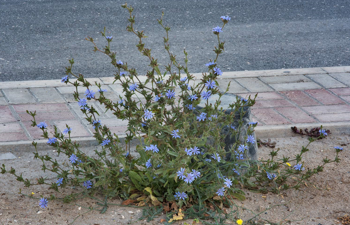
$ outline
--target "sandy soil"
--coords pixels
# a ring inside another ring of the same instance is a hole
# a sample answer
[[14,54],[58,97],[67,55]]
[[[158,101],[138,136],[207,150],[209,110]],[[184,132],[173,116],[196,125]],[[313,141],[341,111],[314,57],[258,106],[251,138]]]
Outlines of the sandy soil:
[[[324,225],[341,224],[336,218],[350,213],[350,153],[349,149],[350,143],[350,136],[330,136],[325,139],[312,143],[308,152],[303,159],[307,168],[313,168],[320,164],[325,156],[333,160],[335,153],[333,147],[343,145],[344,150],[340,155],[342,161],[338,164],[327,165],[324,172],[311,178],[311,185],[304,186],[299,190],[287,190],[283,195],[247,193],[247,200],[236,203],[258,213],[269,208],[271,209],[261,214],[261,218],[277,223],[294,225],[299,224]],[[142,209],[128,207],[110,206],[105,214],[101,214],[97,211],[89,211],[88,207],[95,206],[96,201],[91,199],[83,199],[72,203],[66,204],[61,201],[51,201],[47,209],[41,209],[38,205],[38,199],[29,198],[18,194],[20,187],[25,194],[35,193],[34,197],[40,198],[40,195],[47,196],[56,193],[41,186],[34,186],[26,188],[9,174],[0,175],[0,224],[70,224],[68,223],[97,225],[108,224],[163,224],[159,222],[166,217],[163,215],[148,223],[137,219],[142,215]],[[18,172],[23,173],[23,177],[33,180],[37,177],[42,176],[55,180],[55,175],[40,171],[41,161],[33,159],[32,153],[14,153],[18,159],[0,161],[5,164],[7,168],[14,167]],[[307,137],[299,137],[271,139],[277,142],[276,148],[281,148],[279,156],[292,156],[300,151],[301,146],[308,144]],[[271,149],[267,147],[260,147],[259,152],[259,158],[266,158]],[[242,220],[250,219],[253,215],[247,211],[241,211]],[[52,150],[42,151],[52,156],[56,155]],[[176,223],[178,224],[193,223],[189,220]],[[109,203],[121,204],[120,200],[114,200]],[[85,148],[84,151],[92,151],[94,148]],[[69,189],[65,192],[76,191]],[[65,159],[56,158],[60,161]]]

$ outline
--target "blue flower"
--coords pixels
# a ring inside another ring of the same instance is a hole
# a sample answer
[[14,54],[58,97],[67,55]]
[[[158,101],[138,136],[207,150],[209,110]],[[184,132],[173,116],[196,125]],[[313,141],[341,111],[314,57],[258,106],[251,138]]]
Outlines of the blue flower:
[[48,200],[45,198],[41,198],[39,202],[39,206],[42,208],[46,208],[48,204]]
[[147,123],[141,122],[141,126],[143,127],[147,126]]
[[193,110],[193,108],[192,104],[188,104],[190,105],[186,105],[186,106],[189,110]]
[[189,98],[189,100],[194,101],[192,100],[197,100],[198,98],[195,94],[194,95],[190,95]]
[[205,159],[205,161],[210,162],[211,162],[211,159]]
[[157,168],[161,167],[162,164],[158,164],[157,167]]
[[154,115],[153,112],[152,112],[148,110],[144,110],[144,117],[147,121],[148,120],[152,119]]
[[120,76],[126,76],[128,74],[125,72],[120,72]]
[[215,81],[209,80],[205,83],[205,85],[207,88],[208,89],[212,89],[216,87]]
[[44,122],[39,122],[41,123],[37,124],[37,128],[38,127],[41,129],[47,128],[47,124]]
[[179,172],[178,170],[177,172],[177,176],[181,178],[179,179],[184,179],[185,177],[184,172],[185,174],[185,169],[184,168],[180,168]]
[[169,98],[167,99],[171,99],[171,98],[175,97],[175,91],[171,90],[168,90],[165,95]]
[[149,168],[152,166],[151,161],[151,159],[149,159],[146,163],[146,167]]
[[120,173],[124,172],[123,171],[122,167],[120,170]]
[[184,77],[180,79],[180,81],[185,82],[187,79],[187,77]]
[[218,196],[224,196],[225,188],[223,187],[219,189],[218,190],[216,193]]
[[192,155],[192,148],[189,149],[185,148],[185,151],[189,157],[190,156]]
[[107,89],[99,89],[98,92],[102,93],[103,92],[107,92]]
[[92,183],[89,179],[87,182],[86,180],[83,184],[83,185],[86,189],[90,189],[92,187]]
[[82,100],[81,98],[78,102],[79,106],[82,107],[86,106],[87,105],[87,101],[84,97]]
[[51,145],[52,144],[56,143],[57,139],[58,138],[52,137],[54,138],[49,138],[47,142],[47,143]]
[[100,120],[96,121],[98,120],[94,120],[93,123],[93,127],[95,130],[97,126],[97,128],[101,126],[101,121]]
[[176,194],[174,196],[176,200],[181,199],[179,200],[184,200],[189,197],[187,195],[185,192],[179,193],[181,192],[176,192]]
[[192,150],[192,154],[195,155],[199,155],[200,153],[200,149],[199,148],[195,146],[196,147],[191,148]]
[[197,116],[197,120],[200,121],[204,121],[206,118],[207,113],[202,112],[200,115],[201,116]]
[[241,96],[241,101],[244,102],[248,102],[248,100],[242,97]]
[[178,135],[179,130],[177,129],[178,130],[173,130],[171,136],[172,134],[172,137],[176,139],[176,138],[180,138],[182,136]]
[[111,41],[113,37],[114,36],[106,36],[106,39],[109,41]]
[[72,154],[69,159],[71,160],[69,161],[73,164],[78,162],[78,157],[74,154]]
[[162,94],[158,94],[160,95],[156,95],[154,100],[156,101],[156,102],[160,100],[161,97],[163,97]]
[[138,84],[131,84],[129,87],[130,92],[131,91],[135,91],[138,87]]
[[244,145],[240,145],[238,148],[238,151],[242,153],[246,152],[244,151],[248,149],[248,146]]
[[213,62],[208,62],[210,63],[205,64],[207,67],[217,64]]
[[249,122],[248,125],[250,125],[254,126],[258,124],[258,122]]
[[145,146],[145,151],[149,151],[149,150],[155,153],[158,153],[159,151],[158,147],[156,146],[158,145],[152,145],[152,144],[149,146]]
[[101,146],[104,146],[109,144],[110,142],[110,140],[108,139],[106,139],[102,141]]
[[192,172],[192,173],[194,177],[194,179],[199,178],[201,173],[200,172],[193,169]]
[[128,151],[125,155],[125,157],[128,157],[130,153]]
[[224,183],[229,189],[232,185],[232,181],[229,179],[228,178],[224,179],[225,182]]
[[235,126],[231,125],[231,127],[230,125],[231,129],[236,130]]
[[221,175],[219,172],[217,175],[219,179],[225,179],[226,177]]
[[212,115],[208,118],[211,122],[213,118],[217,118],[217,115]]
[[[191,90],[191,86],[189,84],[185,84],[183,85],[187,87],[187,90],[191,91],[189,90]],[[180,85],[180,87],[181,87],[181,86]]]
[[63,178],[59,178],[56,182],[57,186],[58,186],[62,185],[63,181]]
[[247,140],[248,143],[254,144],[255,142],[254,136],[252,135],[248,135]]
[[121,104],[125,106],[125,103],[123,99],[120,99],[118,102],[118,104]]
[[218,33],[222,32],[222,28],[218,26],[212,29],[212,30],[214,34],[220,34]]
[[163,84],[163,80],[160,80],[155,83],[159,84]]
[[217,67],[216,67],[213,69],[214,73],[215,74],[219,76],[223,74],[221,70]]
[[192,173],[188,173],[186,177],[185,175],[184,181],[188,184],[192,183],[195,179],[194,174]]
[[211,94],[211,91],[206,91],[208,92],[204,91],[201,93],[202,98],[206,100],[210,98]]
[[221,16],[220,18],[224,21],[222,22],[226,22],[230,21],[231,18],[228,16]]
[[302,171],[300,170],[305,170],[304,166],[303,168],[301,162],[300,164],[296,164],[294,167],[295,170]]
[[218,161],[219,163],[221,159],[221,158],[218,153],[216,153],[212,155],[212,158]]
[[123,65],[123,63],[120,59],[117,63],[117,65]]
[[68,81],[68,75],[64,77],[61,79],[62,84],[63,83]]
[[326,130],[323,129],[319,131],[321,135],[326,136],[327,136],[327,134]]
[[63,134],[67,134],[73,130],[71,128],[67,128],[63,130]]
[[276,174],[271,174],[268,172],[266,172],[267,176],[267,178],[271,180],[275,178],[276,176]]
[[87,89],[85,92],[86,97],[89,99],[94,98],[95,94],[96,93],[92,90]]
[[333,147],[337,150],[342,151],[344,149],[341,147],[337,146]]
[[233,171],[238,175],[240,175],[240,174],[234,167]]

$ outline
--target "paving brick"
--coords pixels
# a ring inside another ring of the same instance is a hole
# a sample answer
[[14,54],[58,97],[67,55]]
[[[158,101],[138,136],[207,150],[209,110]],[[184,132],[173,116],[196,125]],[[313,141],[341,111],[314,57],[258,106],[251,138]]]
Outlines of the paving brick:
[[[43,133],[41,129],[37,127],[31,127],[32,123],[28,121],[24,121],[26,122],[22,122],[24,126],[30,135],[33,139],[46,139],[42,137]],[[52,125],[47,121],[46,120],[47,127],[47,131],[50,138],[52,138],[54,133],[54,129]],[[37,121],[37,123],[41,122],[43,121]]]
[[350,94],[350,88],[337,88],[333,89],[328,89],[331,91],[336,94],[340,96],[349,96]]
[[59,103],[53,104],[48,103],[46,104],[31,104],[15,105],[13,106],[16,112],[17,112],[21,119],[21,121],[31,121],[32,117],[26,113],[26,110],[34,112],[35,110],[36,112],[36,120],[39,122],[53,120],[66,120],[75,119],[74,115],[73,115],[69,109],[66,104]]
[[123,88],[121,84],[115,84],[111,85],[108,85],[113,91],[117,93],[117,95],[123,95]]
[[[101,119],[101,123],[102,125],[106,125],[111,131],[117,134],[124,134],[127,128],[128,122],[127,120],[122,120],[115,118],[110,118],[108,119]],[[92,125],[88,125],[88,127],[93,133],[94,131]]]
[[13,115],[9,107],[7,106],[0,106],[0,123],[4,123],[13,122],[17,121],[17,120]]
[[345,104],[345,102],[339,98],[328,92],[327,90],[323,89],[315,89],[313,90],[305,90],[305,92],[312,96],[314,98],[321,102],[322,104],[329,105],[334,105]]
[[249,95],[250,96],[252,100],[254,98],[256,94],[258,94],[256,100],[266,100],[281,99],[285,99],[279,93],[275,92],[261,92],[259,93],[239,93],[235,95],[237,95],[244,98],[248,99]]
[[284,99],[277,99],[273,100],[260,100],[256,101],[255,106],[254,104],[253,108],[268,108],[272,107],[289,106],[294,106],[291,103]]
[[23,129],[20,125],[19,123],[8,123],[4,124],[0,124],[0,142],[20,141],[23,140],[29,140],[29,139],[25,134],[24,130]]
[[315,115],[316,118],[322,122],[341,122],[350,121],[350,112],[348,113],[343,113],[327,114]]
[[348,105],[326,105],[322,106],[315,106],[303,107],[304,110],[315,115],[326,114],[343,113],[350,113],[350,106]]
[[[88,123],[85,118],[86,117],[84,113],[80,110],[80,106],[76,102],[74,103],[68,103],[69,107],[71,107],[74,113],[82,120],[84,124],[88,124]],[[100,115],[99,117],[103,118],[107,117],[100,109],[96,104],[96,102],[89,101],[88,104],[89,105],[95,108],[96,110]],[[70,119],[74,119],[76,118],[72,118]],[[67,118],[66,120],[68,120]]]
[[5,89],[7,90],[3,90],[10,104],[18,104],[35,103],[36,101],[36,100],[32,94],[30,93],[28,89]]
[[288,124],[290,124],[290,122],[275,111],[272,109],[254,109],[253,107],[252,112],[252,114],[259,120],[263,122],[264,124],[269,125]]
[[0,89],[0,97],[3,97],[4,96],[2,92],[1,91]]
[[350,86],[350,73],[331,73],[333,74],[328,74],[331,76],[341,82],[347,85],[348,86]]
[[259,78],[266,83],[270,84],[283,83],[292,83],[307,82],[311,82],[311,80],[303,75],[290,75],[286,76],[279,76],[263,77]]
[[257,78],[237,78],[235,80],[249,91],[252,92],[264,92],[273,91],[273,89],[272,89]]
[[[76,120],[68,120],[66,121],[56,121],[54,122],[58,129],[59,129],[62,133],[65,128],[66,130],[66,124],[72,129],[71,133],[71,137],[89,137],[92,135],[86,130],[85,126],[80,123],[80,121]],[[68,133],[64,136],[68,137]]]
[[342,96],[343,99],[349,103],[350,103],[350,96]]
[[315,100],[310,97],[302,91],[297,90],[293,91],[295,90],[291,91],[281,92],[282,93],[289,99],[294,102],[298,105],[301,106],[305,106],[320,105],[320,103],[319,103]]
[[127,128],[127,126],[119,126],[117,127],[110,127],[110,131],[113,133],[118,134],[116,135],[126,134]]
[[61,103],[65,102],[65,101],[55,88],[51,87],[49,88],[31,88],[30,90],[38,100],[41,103]]
[[294,123],[316,123],[317,121],[306,113],[300,109],[296,107],[285,107],[281,108],[275,108],[278,112],[290,120]]
[[311,78],[311,79],[320,84],[324,87],[327,88],[334,88],[345,87],[347,86],[343,84],[336,80],[332,77],[327,74],[317,74],[315,75],[307,75],[307,77]]
[[278,91],[282,91],[297,90],[314,89],[319,89],[323,88],[319,85],[313,82],[305,82],[303,83],[286,83],[274,84],[270,84],[271,87]]
[[323,67],[322,69],[328,73],[343,73],[350,72],[350,66],[341,66],[339,67]]
[[217,79],[220,91],[226,91],[227,87],[229,83],[230,82],[231,82],[230,85],[228,92],[229,93],[244,93],[249,91],[243,87],[234,80],[236,79]]
[[0,105],[8,105],[8,103],[6,99],[4,98],[6,97],[0,97]]

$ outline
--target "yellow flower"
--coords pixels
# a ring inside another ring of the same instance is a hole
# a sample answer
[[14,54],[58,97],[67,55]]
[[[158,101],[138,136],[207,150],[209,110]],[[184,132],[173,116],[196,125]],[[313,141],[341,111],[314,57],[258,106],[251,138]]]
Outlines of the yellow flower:
[[238,219],[236,222],[237,224],[242,225],[243,224],[243,220],[242,219]]
[[34,195],[36,193],[32,192],[31,195]]
[[291,164],[287,162],[286,164],[287,164],[290,168]]

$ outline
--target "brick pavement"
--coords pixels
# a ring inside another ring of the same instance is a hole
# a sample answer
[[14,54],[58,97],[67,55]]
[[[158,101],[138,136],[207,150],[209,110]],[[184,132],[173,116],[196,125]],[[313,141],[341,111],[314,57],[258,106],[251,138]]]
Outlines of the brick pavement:
[[[312,127],[321,124],[347,128],[350,123],[350,67],[329,67],[325,68],[293,69],[285,70],[226,72],[218,80],[221,90],[226,90],[226,86],[231,80],[231,85],[228,92],[246,98],[250,95],[253,96],[258,93],[256,104],[252,109],[252,120],[259,122],[258,130],[263,131],[270,128],[276,129],[280,127],[284,129],[294,124]],[[92,127],[85,121],[84,117],[72,95],[74,88],[63,84],[58,80],[48,81],[0,82],[0,144],[25,142],[42,139],[40,130],[30,126],[31,117],[27,114],[26,110],[37,111],[37,122],[45,121],[49,126],[48,132],[53,132],[53,124],[61,131],[64,129],[66,124],[70,125],[73,129],[72,138],[88,140],[93,139]],[[106,109],[96,102],[94,106],[100,114],[101,122],[109,126],[112,132],[124,136],[127,123],[115,118],[111,112],[104,113]],[[101,83],[103,89],[107,89],[106,96],[115,101],[122,95],[122,89],[120,83],[113,84],[113,77],[105,77],[103,78],[93,78],[89,79],[91,83],[97,82]],[[194,74],[196,78],[200,80],[201,74]],[[80,87],[79,92],[84,93],[84,88]]]

